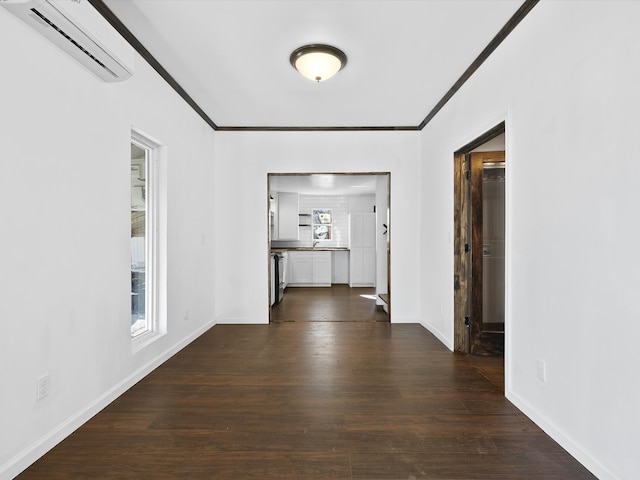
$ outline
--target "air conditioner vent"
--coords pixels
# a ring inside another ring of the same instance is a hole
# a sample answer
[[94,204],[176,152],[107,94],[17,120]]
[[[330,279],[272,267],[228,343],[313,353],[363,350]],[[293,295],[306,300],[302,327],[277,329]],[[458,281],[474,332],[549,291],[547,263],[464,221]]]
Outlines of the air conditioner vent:
[[120,81],[130,77],[133,72],[133,62],[135,54],[133,49],[107,21],[85,0],[12,0],[4,2],[0,1],[0,5],[13,13],[86,67],[99,77],[108,82]]
[[35,9],[30,10],[48,25],[53,28],[76,47],[80,50],[87,56],[101,67],[109,71],[109,73],[115,77],[117,75],[109,69],[97,58],[76,41],[70,36],[58,27],[43,15],[39,11]]

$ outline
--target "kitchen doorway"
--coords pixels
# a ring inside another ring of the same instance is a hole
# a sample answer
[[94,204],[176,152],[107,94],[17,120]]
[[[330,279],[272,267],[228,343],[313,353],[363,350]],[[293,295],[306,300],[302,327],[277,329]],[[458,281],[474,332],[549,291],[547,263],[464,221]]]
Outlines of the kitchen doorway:
[[504,146],[504,122],[456,152],[454,156],[454,225],[455,233],[454,256],[454,348],[456,352],[488,356],[504,356],[505,344],[505,279],[506,271],[505,264],[506,158]]
[[390,172],[349,173],[268,173],[267,178],[267,202],[269,257],[269,322],[296,321],[389,321],[391,312],[390,277]]

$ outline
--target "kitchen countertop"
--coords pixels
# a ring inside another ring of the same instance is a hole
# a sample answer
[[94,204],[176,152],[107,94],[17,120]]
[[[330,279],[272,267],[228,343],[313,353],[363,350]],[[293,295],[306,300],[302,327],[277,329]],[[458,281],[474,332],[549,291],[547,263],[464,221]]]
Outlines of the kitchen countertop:
[[271,251],[273,253],[277,253],[289,251],[349,251],[349,247],[314,247],[316,248],[310,247],[278,247],[276,248],[272,248]]

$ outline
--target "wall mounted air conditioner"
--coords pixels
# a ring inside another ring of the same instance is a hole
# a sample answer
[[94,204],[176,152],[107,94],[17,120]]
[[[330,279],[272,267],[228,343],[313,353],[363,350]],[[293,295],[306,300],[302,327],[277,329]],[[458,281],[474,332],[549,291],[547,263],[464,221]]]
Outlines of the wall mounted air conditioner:
[[100,78],[108,82],[127,80],[133,73],[135,52],[125,39],[85,0],[0,0],[0,5],[18,17],[89,69]]

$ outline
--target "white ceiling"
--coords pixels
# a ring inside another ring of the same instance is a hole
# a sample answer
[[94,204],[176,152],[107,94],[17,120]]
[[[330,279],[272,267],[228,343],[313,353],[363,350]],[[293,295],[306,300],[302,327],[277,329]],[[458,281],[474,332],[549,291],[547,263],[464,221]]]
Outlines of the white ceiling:
[[374,194],[376,190],[376,175],[362,174],[311,174],[289,175],[275,175],[273,173],[270,177],[270,192],[295,192],[300,194],[313,195],[353,195]]
[[[222,127],[417,127],[522,4],[522,0],[415,0],[411,1],[265,0],[104,0],[104,2],[216,124]],[[342,49],[348,57],[347,66],[332,79],[318,83],[305,79],[290,66],[289,57],[294,48],[311,43],[327,43]]]

